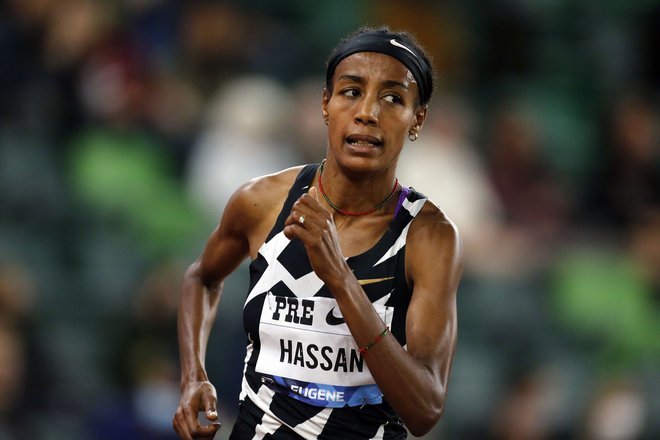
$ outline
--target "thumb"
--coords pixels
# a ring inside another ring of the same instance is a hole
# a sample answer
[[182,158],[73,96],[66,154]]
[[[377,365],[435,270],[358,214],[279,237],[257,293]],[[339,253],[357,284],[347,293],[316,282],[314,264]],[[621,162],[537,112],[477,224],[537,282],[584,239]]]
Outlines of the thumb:
[[318,191],[316,187],[313,187],[309,189],[308,194],[313,197],[318,201],[319,199]]
[[205,405],[205,410],[207,419],[212,420],[217,420],[218,416],[218,415],[216,407],[216,400],[213,396],[209,396],[206,400]]

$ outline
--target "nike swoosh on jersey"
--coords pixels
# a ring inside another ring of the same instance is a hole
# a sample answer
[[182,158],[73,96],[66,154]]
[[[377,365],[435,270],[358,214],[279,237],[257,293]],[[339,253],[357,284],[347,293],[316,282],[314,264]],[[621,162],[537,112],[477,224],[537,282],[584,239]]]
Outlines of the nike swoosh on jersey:
[[333,307],[328,313],[326,316],[326,323],[329,325],[334,326],[338,325],[345,324],[345,321],[343,317],[336,317],[333,312],[334,312],[335,307]]
[[390,276],[390,277],[379,278],[367,279],[358,280],[359,284],[362,285],[366,285],[385,281],[390,280],[394,278],[394,276]]
[[[334,315],[335,306],[326,314],[326,324],[333,326],[340,325],[345,323],[344,317],[338,317]],[[394,279],[394,275],[389,277],[380,278],[366,279],[358,280],[360,285],[365,285],[372,284],[389,280]]]

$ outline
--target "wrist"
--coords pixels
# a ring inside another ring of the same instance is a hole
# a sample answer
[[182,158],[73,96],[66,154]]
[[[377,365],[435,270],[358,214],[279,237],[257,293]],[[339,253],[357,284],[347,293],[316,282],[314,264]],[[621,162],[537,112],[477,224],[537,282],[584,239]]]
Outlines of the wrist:
[[207,373],[203,370],[199,371],[193,372],[186,374],[182,374],[180,382],[180,387],[182,391],[192,384],[203,382],[208,382],[209,380]]
[[334,296],[341,295],[351,289],[351,285],[358,284],[357,279],[348,265],[344,263],[339,269],[332,274],[334,275],[323,281],[330,290]]

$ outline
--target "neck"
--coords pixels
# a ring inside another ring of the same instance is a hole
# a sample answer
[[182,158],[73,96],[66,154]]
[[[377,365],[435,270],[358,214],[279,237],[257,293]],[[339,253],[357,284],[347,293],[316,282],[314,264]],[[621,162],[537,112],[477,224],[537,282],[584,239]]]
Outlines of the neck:
[[394,177],[393,187],[388,178],[387,183],[388,188],[385,191],[383,183],[374,184],[374,182],[363,182],[359,184],[352,182],[352,188],[347,189],[348,180],[344,179],[344,185],[340,184],[338,179],[334,179],[326,174],[324,174],[326,162],[324,159],[319,169],[318,184],[319,189],[327,204],[339,214],[347,216],[360,216],[370,214],[386,208],[389,203],[394,197],[399,187],[398,180]]

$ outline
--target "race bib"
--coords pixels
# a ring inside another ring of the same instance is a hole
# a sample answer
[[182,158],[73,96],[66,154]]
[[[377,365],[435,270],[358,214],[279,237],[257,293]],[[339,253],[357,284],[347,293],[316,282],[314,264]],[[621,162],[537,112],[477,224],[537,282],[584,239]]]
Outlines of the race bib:
[[[287,394],[295,398],[317,406],[336,407],[381,403],[382,396],[342,316],[336,301],[332,298],[315,297],[303,298],[276,296],[269,292],[266,296],[260,319],[260,335],[261,347],[255,371],[270,376],[280,390],[286,389]],[[375,309],[385,324],[390,327],[394,308],[374,304]]]

